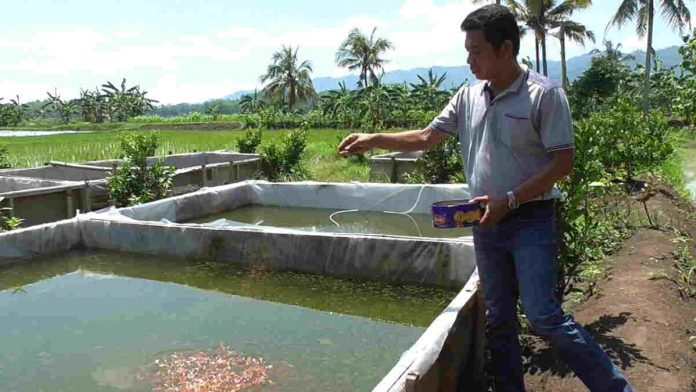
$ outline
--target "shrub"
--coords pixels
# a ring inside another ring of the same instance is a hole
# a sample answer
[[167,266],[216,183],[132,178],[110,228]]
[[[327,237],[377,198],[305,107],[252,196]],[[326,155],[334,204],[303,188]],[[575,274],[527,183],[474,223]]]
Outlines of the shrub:
[[0,169],[7,168],[11,167],[11,166],[8,159],[8,147],[6,143],[2,142],[0,142]]
[[164,165],[163,160],[158,160],[148,167],[147,157],[154,155],[158,144],[158,137],[154,134],[142,134],[130,133],[123,136],[121,140],[121,146],[124,156],[123,164],[117,168],[113,174],[106,179],[111,202],[120,207],[138,204],[160,199],[166,197],[170,190],[175,169]]
[[262,176],[270,181],[300,180],[307,177],[307,170],[302,166],[301,159],[306,146],[307,132],[304,130],[295,130],[286,134],[282,145],[280,146],[274,143],[263,146],[261,152]]
[[262,140],[262,130],[254,131],[248,130],[244,136],[236,141],[237,150],[242,153],[255,153],[257,148],[260,144]]
[[591,136],[596,146],[597,159],[603,165],[607,172],[615,178],[629,182],[640,175],[657,168],[673,154],[675,150],[670,140],[669,129],[666,119],[661,113],[655,112],[646,118],[634,103],[626,98],[619,98],[612,107],[607,110],[591,115],[583,125],[584,132]]
[[461,157],[458,137],[450,137],[445,140],[424,153],[419,160],[419,167],[415,173],[407,173],[405,176],[405,182],[410,183],[429,183],[434,184],[458,182],[459,183],[465,182],[463,171],[463,166]]

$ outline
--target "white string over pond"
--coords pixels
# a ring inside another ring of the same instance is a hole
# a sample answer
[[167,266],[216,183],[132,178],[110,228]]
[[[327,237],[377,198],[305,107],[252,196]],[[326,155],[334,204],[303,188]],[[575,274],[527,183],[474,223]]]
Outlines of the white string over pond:
[[[423,237],[422,233],[416,221],[409,214],[413,212],[417,206],[420,201],[421,197],[426,186],[424,183],[421,187],[414,203],[411,208],[406,211],[401,212],[393,211],[382,211],[383,213],[390,214],[404,215],[410,219],[416,228],[420,237]],[[330,214],[329,219],[339,228],[341,227],[339,223],[335,220],[334,221],[334,216],[345,213],[359,212],[362,210],[356,209],[350,209],[333,212],[335,213]]]

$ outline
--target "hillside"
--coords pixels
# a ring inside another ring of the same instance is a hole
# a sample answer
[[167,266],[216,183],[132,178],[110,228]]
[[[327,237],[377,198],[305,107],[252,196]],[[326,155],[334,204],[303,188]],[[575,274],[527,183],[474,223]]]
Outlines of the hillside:
[[[447,88],[458,85],[465,80],[474,81],[474,77],[469,70],[467,65],[461,66],[433,66],[432,68],[435,73],[440,75],[446,72],[447,77],[443,85]],[[383,83],[418,83],[417,75],[425,75],[430,68],[415,68],[408,70],[397,70],[386,72],[383,78]],[[319,92],[337,88],[339,82],[345,82],[347,86],[352,87],[356,85],[358,79],[356,75],[347,75],[339,78],[327,77],[318,77],[313,79],[315,89]],[[588,53],[568,59],[567,64],[569,80],[574,80],[588,68],[591,62],[592,55]],[[658,57],[664,60],[667,66],[680,65],[681,57],[678,52],[678,46],[673,46],[655,51]],[[561,80],[561,61],[547,61],[550,79]],[[632,67],[637,63],[642,64],[645,60],[645,51],[635,51],[631,53],[636,59],[626,63]],[[253,91],[237,91],[223,98],[227,99],[236,99],[247,93],[254,92]]]

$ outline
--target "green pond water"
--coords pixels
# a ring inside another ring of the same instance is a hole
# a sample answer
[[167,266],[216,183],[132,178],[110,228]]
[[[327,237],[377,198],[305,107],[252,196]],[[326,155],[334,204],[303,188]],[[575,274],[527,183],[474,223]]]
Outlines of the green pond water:
[[242,223],[289,228],[306,231],[369,234],[380,234],[421,237],[450,238],[472,236],[471,228],[457,229],[437,229],[433,227],[432,218],[430,214],[391,214],[380,212],[367,211],[349,212],[341,213],[333,216],[334,223],[329,218],[331,214],[340,210],[331,209],[248,205],[220,214],[211,215],[188,221],[186,223],[207,223],[220,219],[225,219]]
[[446,305],[456,293],[427,287],[396,285],[294,273],[251,271],[227,265],[141,255],[74,252],[44,260],[24,261],[0,267],[0,323],[4,332],[0,335],[0,383],[2,391],[147,391],[152,386],[141,376],[160,356],[176,351],[213,349],[222,343],[239,352],[263,359],[274,366],[270,374],[275,384],[254,390],[291,391],[368,391],[381,379],[423,332],[425,327]]
[[687,190],[688,189],[690,192],[693,200],[696,200],[696,148],[684,148],[682,152],[684,159],[683,167],[685,176]]

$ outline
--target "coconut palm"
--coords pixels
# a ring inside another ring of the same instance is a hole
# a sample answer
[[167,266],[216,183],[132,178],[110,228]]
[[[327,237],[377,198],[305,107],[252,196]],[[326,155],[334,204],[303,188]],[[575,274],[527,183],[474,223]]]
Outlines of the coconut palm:
[[[636,21],[636,32],[641,39],[647,35],[647,41],[645,65],[645,75],[643,93],[643,113],[647,115],[649,108],[648,102],[649,98],[650,81],[651,59],[653,51],[652,45],[655,5],[656,0],[622,0],[615,15],[611,18],[607,25],[607,31],[611,26],[621,27],[628,22],[634,20]],[[677,30],[681,33],[687,25],[690,27],[690,13],[683,0],[657,0],[662,12],[663,17],[668,21],[672,28]]]
[[591,0],[565,0],[561,1],[555,0],[506,0],[506,4],[515,15],[518,21],[534,32],[537,49],[537,70],[539,70],[539,47],[541,50],[541,63],[544,75],[548,75],[548,70],[546,54],[546,41],[547,31],[555,26],[568,19],[576,10],[586,8],[591,5]]
[[359,76],[358,87],[363,88],[368,86],[368,80],[373,86],[379,84],[379,74],[387,60],[380,56],[389,49],[394,49],[392,42],[384,38],[379,38],[375,37],[376,28],[373,29],[369,37],[356,28],[351,31],[346,39],[340,46],[336,54],[336,62],[338,66],[347,68],[352,71],[359,70]]
[[584,46],[585,40],[589,40],[595,43],[595,38],[594,33],[581,24],[570,20],[562,20],[554,24],[558,30],[553,35],[560,40],[561,54],[562,80],[563,88],[567,90],[569,85],[567,75],[565,43],[566,39],[580,44]]
[[624,54],[621,50],[622,44],[620,43],[614,46],[612,41],[608,40],[604,40],[603,43],[605,47],[604,52],[598,49],[594,49],[589,53],[592,55],[600,55],[606,58],[610,61],[615,62],[624,62],[628,60],[633,60],[636,58],[632,55],[628,54]]
[[280,97],[287,106],[292,109],[299,103],[311,101],[317,96],[311,78],[312,67],[310,62],[306,60],[300,63],[297,54],[299,48],[294,49],[289,46],[283,46],[281,51],[273,53],[272,62],[268,67],[266,74],[261,76],[260,80],[264,83],[268,82],[262,90],[269,97]]

